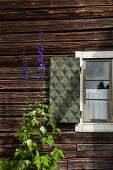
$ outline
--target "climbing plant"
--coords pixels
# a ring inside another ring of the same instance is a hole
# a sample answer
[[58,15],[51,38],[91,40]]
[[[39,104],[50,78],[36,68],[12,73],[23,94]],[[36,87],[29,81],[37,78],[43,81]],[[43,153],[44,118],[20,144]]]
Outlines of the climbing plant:
[[[23,108],[23,119],[20,123],[22,126],[20,130],[16,132],[15,136],[21,143],[21,145],[15,151],[13,159],[7,158],[9,159],[2,158],[0,161],[0,169],[3,170],[53,170],[57,170],[57,162],[63,158],[64,156],[62,150],[59,149],[55,147],[53,147],[55,143],[54,139],[52,134],[58,134],[62,135],[60,129],[56,127],[56,123],[52,120],[50,114],[54,114],[47,104],[43,104],[41,99],[41,103],[39,99],[44,98],[45,103],[48,99],[44,97],[45,92],[46,91],[41,91],[41,95],[37,95],[37,100],[33,103],[32,103],[27,100],[26,103],[26,107]],[[43,72],[45,68],[45,66],[43,58],[43,45],[41,35],[42,37],[42,32],[40,32],[39,35],[38,52],[37,50],[38,55],[37,59],[38,63],[37,65],[39,70],[41,70],[40,74],[37,75],[37,79],[39,80],[43,78],[41,74],[42,70]],[[23,71],[26,81],[28,78],[28,73],[27,62],[25,52],[23,54]],[[51,151],[47,153],[44,154],[42,151],[46,145],[49,147]],[[37,143],[38,140],[38,145]],[[42,90],[42,86],[41,89]]]

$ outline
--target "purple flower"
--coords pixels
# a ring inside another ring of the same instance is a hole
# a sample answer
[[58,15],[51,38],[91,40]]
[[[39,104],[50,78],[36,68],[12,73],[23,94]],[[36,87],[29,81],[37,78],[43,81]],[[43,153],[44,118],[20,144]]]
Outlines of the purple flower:
[[[39,32],[39,36],[38,47],[37,53],[39,57],[37,57],[38,64],[37,65],[40,70],[44,71],[45,67],[45,64],[43,60],[43,47],[42,36],[43,32]],[[38,75],[37,78],[38,80],[43,77],[40,75]]]
[[37,77],[38,81],[41,77],[41,75],[38,75]]
[[23,57],[23,72],[25,75],[25,79],[28,79],[28,72],[27,63],[26,56],[25,52],[22,53]]

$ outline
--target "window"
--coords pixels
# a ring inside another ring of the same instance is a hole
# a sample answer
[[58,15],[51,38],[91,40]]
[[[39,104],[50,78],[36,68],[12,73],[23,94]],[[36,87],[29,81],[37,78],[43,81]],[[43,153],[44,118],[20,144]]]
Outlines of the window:
[[113,74],[112,75],[113,65],[113,51],[100,51],[96,52],[76,52],[74,56],[80,58],[80,65],[81,69],[80,80],[80,110],[81,112],[80,123],[76,124],[75,127],[75,131],[82,132],[102,132],[113,131],[113,108],[112,101],[113,97],[112,90],[113,84],[112,80]]
[[113,92],[113,51],[84,52],[79,51],[75,52],[75,57],[51,57],[50,72],[50,91],[49,95],[50,101],[50,107],[54,112],[53,118],[56,122],[65,123],[75,123],[75,131],[80,132],[112,132],[113,130]]
[[84,99],[84,111],[85,115],[84,118],[84,122],[93,122],[110,121],[111,119],[111,111],[110,107],[111,95],[111,78],[110,80],[111,74],[111,62],[108,60],[84,60]]

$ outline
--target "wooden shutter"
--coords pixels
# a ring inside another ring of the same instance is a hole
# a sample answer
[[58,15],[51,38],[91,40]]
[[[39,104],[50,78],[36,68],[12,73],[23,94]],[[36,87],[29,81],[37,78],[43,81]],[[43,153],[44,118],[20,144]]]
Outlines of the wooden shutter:
[[56,122],[73,123],[78,123],[80,119],[80,63],[79,58],[70,58],[72,57],[65,58],[59,57],[61,58],[53,57],[55,58],[51,58],[50,73],[50,110],[51,108],[54,112],[54,114],[53,118]]

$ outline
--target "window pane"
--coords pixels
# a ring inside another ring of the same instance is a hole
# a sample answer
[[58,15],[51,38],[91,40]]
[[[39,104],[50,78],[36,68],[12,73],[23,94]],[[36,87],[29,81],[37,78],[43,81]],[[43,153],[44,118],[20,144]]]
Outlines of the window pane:
[[110,114],[110,102],[108,101],[91,100],[86,100],[86,119],[94,119],[105,120],[109,119],[109,114],[110,116],[109,112]]
[[109,100],[109,89],[86,89],[86,99],[104,99]]
[[86,99],[109,99],[109,81],[86,81]]
[[86,81],[86,89],[109,89],[109,81]]
[[86,80],[109,80],[109,62],[91,62],[87,61],[86,64]]

